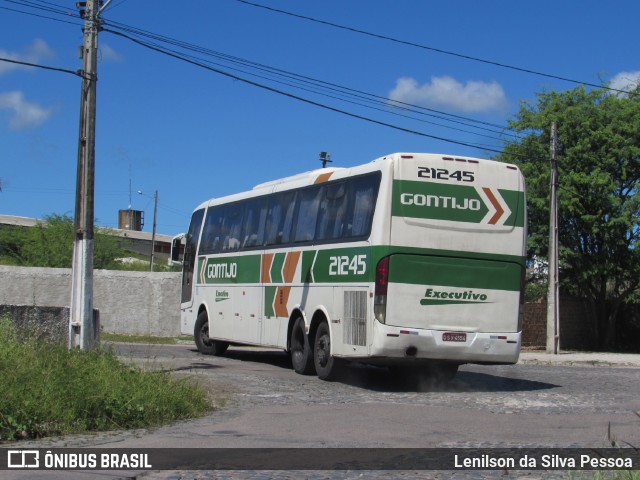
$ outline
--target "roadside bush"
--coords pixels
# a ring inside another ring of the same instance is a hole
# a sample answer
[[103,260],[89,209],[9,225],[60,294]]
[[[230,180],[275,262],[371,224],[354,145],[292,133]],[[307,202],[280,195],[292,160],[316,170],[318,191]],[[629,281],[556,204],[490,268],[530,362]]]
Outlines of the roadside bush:
[[15,440],[73,433],[148,427],[202,415],[213,409],[204,389],[188,378],[176,380],[165,372],[145,372],[136,367],[123,364],[112,350],[100,348],[92,351],[68,350],[65,345],[37,341],[35,336],[24,336],[7,320],[0,319],[0,437],[0,441]]

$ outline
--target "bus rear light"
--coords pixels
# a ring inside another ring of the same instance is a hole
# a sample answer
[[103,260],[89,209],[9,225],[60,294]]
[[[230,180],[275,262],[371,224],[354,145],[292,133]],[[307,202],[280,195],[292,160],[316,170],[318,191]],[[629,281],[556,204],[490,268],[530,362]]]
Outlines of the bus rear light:
[[383,257],[378,263],[376,269],[375,291],[374,302],[374,315],[377,320],[384,324],[386,321],[386,306],[388,286],[389,266],[389,257]]

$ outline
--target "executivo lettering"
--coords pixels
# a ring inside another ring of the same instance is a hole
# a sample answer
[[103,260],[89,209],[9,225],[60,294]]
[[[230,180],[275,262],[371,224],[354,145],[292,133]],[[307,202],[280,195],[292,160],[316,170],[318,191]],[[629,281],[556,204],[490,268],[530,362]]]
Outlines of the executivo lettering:
[[473,291],[474,290],[458,291],[439,290],[431,288],[428,288],[425,293],[424,297],[420,302],[421,305],[443,305],[447,304],[480,303],[491,303],[487,294]]
[[223,301],[231,299],[230,298],[229,293],[226,291],[222,291],[216,290],[215,297],[215,303]]

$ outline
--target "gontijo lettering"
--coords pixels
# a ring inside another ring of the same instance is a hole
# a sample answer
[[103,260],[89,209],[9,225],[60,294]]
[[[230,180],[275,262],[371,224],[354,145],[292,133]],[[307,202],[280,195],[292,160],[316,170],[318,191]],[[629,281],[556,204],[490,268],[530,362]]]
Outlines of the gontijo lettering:
[[208,263],[206,270],[206,275],[208,279],[219,279],[236,278],[238,269],[237,267],[237,263]]
[[454,197],[408,193],[404,193],[400,195],[400,200],[403,205],[410,205],[443,208],[470,210],[479,211],[482,206],[481,202],[477,199],[471,199],[465,198],[461,200]]

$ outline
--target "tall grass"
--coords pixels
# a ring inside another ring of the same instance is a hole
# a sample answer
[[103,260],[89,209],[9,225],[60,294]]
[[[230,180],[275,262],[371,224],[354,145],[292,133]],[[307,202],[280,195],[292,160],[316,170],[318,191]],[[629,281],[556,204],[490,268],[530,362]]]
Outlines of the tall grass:
[[7,319],[0,319],[0,441],[84,432],[147,427],[202,415],[213,409],[204,389],[189,378],[175,379],[165,372],[148,372],[123,364],[110,349],[96,349],[92,351],[68,350],[65,345],[53,344],[37,339],[35,335],[23,335]]

